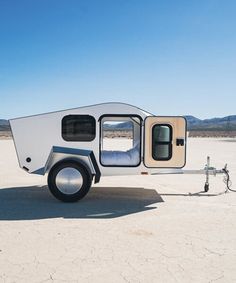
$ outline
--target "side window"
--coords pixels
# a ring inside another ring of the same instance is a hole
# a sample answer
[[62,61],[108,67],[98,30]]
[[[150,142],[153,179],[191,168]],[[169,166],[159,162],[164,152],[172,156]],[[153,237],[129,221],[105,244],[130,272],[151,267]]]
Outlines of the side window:
[[141,139],[141,121],[139,117],[135,116],[118,116],[120,117],[112,116],[106,116],[101,119],[101,125],[100,123],[101,131],[100,154],[100,161],[103,166],[132,166],[134,167],[139,165],[141,160],[141,145],[140,147]]
[[94,117],[87,115],[66,115],[62,120],[62,138],[66,141],[91,141],[95,138],[96,134],[96,122]]
[[170,125],[164,124],[157,124],[153,126],[152,133],[152,156],[154,160],[170,160],[172,156],[172,128]]

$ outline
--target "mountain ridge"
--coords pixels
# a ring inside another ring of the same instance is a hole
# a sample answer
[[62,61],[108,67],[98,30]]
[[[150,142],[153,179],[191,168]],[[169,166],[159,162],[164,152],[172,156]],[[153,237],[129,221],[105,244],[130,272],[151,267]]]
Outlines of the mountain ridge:
[[188,126],[188,130],[236,130],[236,115],[231,115],[219,118],[219,117],[204,119],[202,119],[202,120],[191,115],[185,115],[184,117],[186,118]]
[[[217,117],[205,119],[200,119],[194,116],[190,115],[185,115],[184,117],[186,118],[187,122],[187,129],[190,131],[209,131],[213,130],[222,131],[222,130],[227,131],[236,130],[236,115],[231,115],[223,117]],[[112,125],[107,125],[103,128],[106,130],[130,130],[132,129],[132,125],[128,122],[123,122],[125,123],[121,123]],[[0,119],[0,131],[10,131],[10,125],[8,120],[4,119]]]

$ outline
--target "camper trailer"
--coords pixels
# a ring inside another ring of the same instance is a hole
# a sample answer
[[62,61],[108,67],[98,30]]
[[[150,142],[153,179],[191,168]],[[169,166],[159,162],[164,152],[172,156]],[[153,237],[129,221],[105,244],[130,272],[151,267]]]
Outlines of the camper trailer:
[[14,119],[10,120],[10,124],[20,167],[27,172],[33,174],[48,175],[48,188],[57,199],[67,202],[73,202],[81,199],[89,192],[92,182],[98,183],[101,176],[156,174],[164,169],[168,169],[170,173],[175,171],[185,166],[186,158],[186,121],[184,117],[171,117],[155,116],[143,110],[131,105],[120,103],[106,103],[96,105],[49,113]]

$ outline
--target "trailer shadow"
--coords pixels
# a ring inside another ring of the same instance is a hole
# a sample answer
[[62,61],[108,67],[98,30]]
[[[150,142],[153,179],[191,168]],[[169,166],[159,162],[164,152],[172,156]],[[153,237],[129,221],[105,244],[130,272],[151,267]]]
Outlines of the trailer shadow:
[[56,218],[72,218],[103,219],[114,218],[145,211],[155,209],[158,203],[163,202],[163,200],[159,194],[155,190],[136,187],[132,188],[118,187],[96,187],[92,188],[89,194],[81,201],[74,203],[64,203],[56,200],[49,192],[47,186],[40,187],[36,186],[31,187],[22,187],[6,188],[0,189],[0,220],[32,220]]

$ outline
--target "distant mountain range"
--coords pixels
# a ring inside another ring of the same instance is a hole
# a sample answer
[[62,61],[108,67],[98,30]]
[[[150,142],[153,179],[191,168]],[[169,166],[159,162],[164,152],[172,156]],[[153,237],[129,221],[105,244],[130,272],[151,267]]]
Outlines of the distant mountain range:
[[[228,117],[218,118],[206,119],[202,120],[195,117],[193,116],[187,115],[183,117],[185,117],[187,121],[187,127],[189,131],[203,131],[201,130],[208,131],[229,131],[236,130],[236,115],[226,116]],[[123,122],[125,123],[114,124],[110,124],[104,125],[104,129],[107,130],[128,130],[132,129],[132,123],[128,122]]]
[[200,131],[198,130],[216,131],[223,130],[225,131],[236,130],[236,115],[227,116],[222,118],[216,118],[206,119],[202,120],[197,118],[193,116],[188,115],[184,117],[187,119],[188,129],[193,131],[195,130]]
[[118,130],[122,131],[127,130],[132,130],[133,126],[133,123],[128,121],[129,122],[113,123],[104,123],[103,128],[103,130],[110,131],[115,130],[119,131]]
[[0,119],[0,131],[10,131],[10,126],[8,120]]
[[[188,129],[188,130],[193,131],[199,131],[203,130],[208,131],[223,131],[221,130],[227,131],[236,130],[236,115],[227,116],[222,118],[216,118],[206,119],[202,120],[190,115],[186,115],[185,117],[187,121]],[[123,123],[105,124],[104,127],[105,130],[128,130],[132,129],[132,123],[128,122]],[[10,131],[10,126],[8,120],[0,119],[0,131]]]

